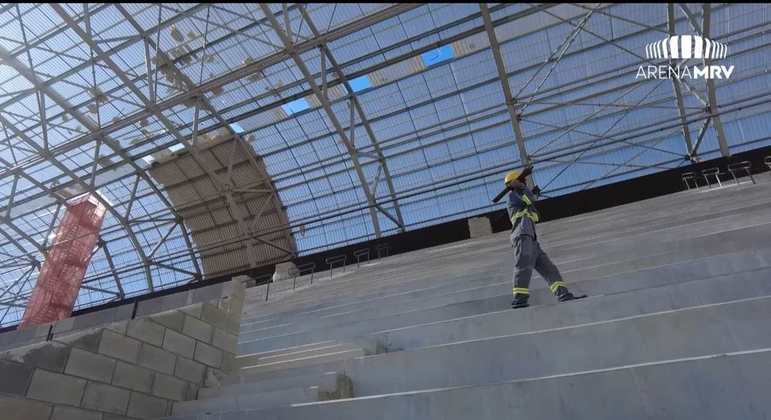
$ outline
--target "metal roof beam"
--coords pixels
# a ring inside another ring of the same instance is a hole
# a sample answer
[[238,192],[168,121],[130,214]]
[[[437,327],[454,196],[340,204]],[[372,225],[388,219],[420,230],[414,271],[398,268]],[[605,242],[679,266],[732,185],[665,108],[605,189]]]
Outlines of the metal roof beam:
[[363,191],[368,201],[368,207],[376,237],[381,237],[381,230],[376,208],[376,204],[375,199],[370,190],[368,181],[362,169],[355,146],[345,132],[337,117],[331,107],[329,99],[320,89],[304,62],[299,55],[297,47],[290,38],[281,26],[266,4],[260,4],[264,14],[268,17],[274,30],[282,41],[286,52],[293,60],[302,73],[307,82],[320,102],[330,121],[340,137],[341,141],[346,148],[350,157]]
[[[485,83],[472,85],[468,88],[472,88],[480,86],[483,84],[492,83],[498,80],[495,78],[484,82]],[[741,52],[749,52],[763,48],[769,46],[767,44],[759,47],[754,47],[748,50],[744,50]],[[386,115],[369,120],[371,121],[379,120],[381,119],[402,111],[397,111],[394,113],[386,114]],[[162,145],[155,149],[151,149],[148,153],[153,153],[158,150],[162,150],[169,145]],[[21,202],[25,202],[39,197],[39,193],[38,195],[33,195],[28,198],[22,199]],[[585,86],[585,81],[580,81],[574,84],[579,87]],[[725,35],[728,36],[733,36],[744,31],[738,31]],[[519,73],[519,71],[514,71],[508,74],[509,78],[510,77]],[[640,33],[636,32],[625,36],[620,39],[624,39],[628,36],[634,36]],[[591,82],[594,83],[603,83],[611,79],[602,79],[597,82]],[[110,167],[100,169],[101,173],[102,172],[113,169]],[[464,88],[456,93],[460,93],[469,90]],[[538,65],[534,65],[530,67],[522,70],[525,71]],[[677,21],[685,20],[683,18],[678,18]],[[575,53],[580,53],[585,50],[580,50]],[[286,149],[280,149],[276,151],[278,152],[282,151]],[[558,88],[560,89],[564,89],[564,85]],[[592,95],[583,99],[592,97],[597,95]],[[445,96],[434,98],[435,99],[440,99]],[[68,183],[66,184],[62,184],[62,186],[66,186],[70,184]],[[685,88],[690,88],[686,83]],[[741,38],[736,41],[740,41],[745,38]],[[755,25],[758,26],[764,26],[762,25]],[[666,23],[662,24],[666,26]],[[408,111],[411,108],[407,108]],[[615,77],[620,77],[618,76],[612,76]],[[594,46],[590,48],[595,48]],[[323,135],[326,136],[327,134]]]
[[[484,22],[485,29],[490,43],[490,48],[492,52],[495,62],[499,80],[502,88],[511,123],[512,128],[514,132],[518,152],[522,166],[531,166],[531,160],[527,152],[520,122],[521,115],[518,110],[517,100],[513,97],[497,39],[488,7],[485,3],[480,3],[480,9]],[[533,183],[533,176],[528,177],[528,183],[531,187]]]
[[[721,153],[723,157],[731,157],[730,150],[720,116],[714,80],[709,77],[706,81],[707,93],[709,106],[708,111],[711,118],[714,129],[715,129]],[[711,18],[711,3],[703,3],[703,31],[701,35],[706,38],[710,37]],[[709,66],[712,62],[712,58],[703,57],[703,66]]]
[[[681,122],[681,127],[687,153],[689,158],[693,149],[693,145],[689,126],[685,122],[685,113],[682,92],[677,78],[671,78],[671,83],[675,97],[675,102],[678,110],[678,114]],[[667,15],[668,29],[669,36],[675,36],[675,19],[674,6],[672,3],[668,3]],[[674,66],[674,61],[670,56],[669,61],[670,66]]]
[[[231,72],[224,74],[168,99],[157,103],[156,107],[160,110],[171,108],[219,87],[241,79],[257,72],[269,66],[277,64],[289,58],[285,50],[281,50],[275,54],[265,57]],[[308,51],[322,44],[331,42],[387,19],[418,7],[418,4],[397,4],[335,29],[325,34],[320,38],[313,39],[296,44],[294,48],[297,54]],[[144,109],[124,118],[97,128],[83,136],[79,138],[53,148],[52,153],[60,154],[76,148],[88,143],[96,138],[129,126],[139,122],[152,114],[150,110]]]
[[[337,76],[337,80],[342,82],[351,96],[350,100],[363,126],[374,149],[374,158],[378,161],[379,165],[378,171],[382,170],[389,192],[389,194],[393,201],[394,208],[396,215],[396,219],[380,207],[377,208],[382,212],[398,226],[403,233],[405,231],[403,218],[390,172],[385,158],[382,152],[377,138],[355,92],[331,51],[326,44],[322,44],[321,49],[322,58],[327,56],[330,63]],[[303,5],[299,5],[299,9],[302,16],[316,38],[321,35],[312,19],[308,14]],[[322,96],[326,96],[326,83],[323,83],[323,87]],[[350,124],[351,132],[353,135],[355,123]],[[373,197],[376,195],[371,192]]]

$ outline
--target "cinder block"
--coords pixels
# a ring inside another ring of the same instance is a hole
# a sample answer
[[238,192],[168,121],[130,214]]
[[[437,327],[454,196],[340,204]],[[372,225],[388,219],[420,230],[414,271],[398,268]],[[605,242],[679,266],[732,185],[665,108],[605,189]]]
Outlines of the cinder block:
[[199,390],[201,388],[197,385],[193,384],[188,384],[188,386],[186,394],[185,401],[189,401],[197,399]]
[[102,329],[92,329],[87,331],[71,333],[60,337],[55,335],[54,341],[63,343],[69,346],[78,348],[95,353],[98,352],[99,344],[101,339]]
[[226,352],[232,353],[236,353],[237,345],[237,336],[226,331],[218,329],[215,329],[212,343],[216,347]]
[[55,373],[40,369],[36,369],[33,375],[32,380],[27,395],[30,398],[48,402],[78,406],[80,403],[87,381],[76,377]]
[[196,343],[195,355],[194,359],[207,365],[217,368],[221,367],[222,363],[223,356],[223,352],[216,348],[200,342]]
[[73,330],[81,330],[87,328],[98,327],[105,327],[109,324],[130,319],[131,314],[133,311],[133,304],[127,304],[121,306],[102,310],[80,315],[74,318],[74,323]]
[[168,399],[179,401],[186,400],[188,389],[188,385],[185,381],[169,376],[161,374],[156,374],[156,376],[153,387],[153,395]]
[[41,339],[36,337],[36,331],[33,327],[29,329],[24,329],[6,332],[7,333],[0,334],[0,339],[2,339],[2,345],[4,349],[14,348],[34,342],[38,342],[42,341]]
[[128,324],[128,320],[125,321],[113,322],[114,323],[107,324],[104,328],[118,333],[125,336]]
[[59,334],[65,333],[73,330],[75,318],[71,317],[55,322],[54,324],[53,333],[55,336]]
[[52,410],[52,406],[44,403],[25,399],[0,396],[0,412],[3,420],[48,420]]
[[176,356],[173,354],[163,349],[144,343],[143,342],[140,354],[139,363],[141,365],[157,371],[169,374],[172,374],[174,370]]
[[225,352],[223,355],[223,359],[221,368],[224,372],[229,373],[233,373],[237,371],[238,367],[237,367],[235,354]]
[[3,359],[15,361],[33,367],[38,367],[57,372],[63,372],[70,352],[70,348],[63,344],[55,342],[43,342],[9,350],[0,356]]
[[183,333],[200,341],[211,343],[213,330],[211,325],[196,318],[189,316],[185,316],[185,322],[183,328]]
[[115,371],[114,378],[112,384],[142,392],[150,392],[152,388],[153,376],[153,371],[132,364],[128,364],[123,362],[118,362]]
[[99,348],[99,353],[104,354],[119,359],[133,363],[137,363],[140,347],[140,342],[134,339],[126,337],[109,330],[104,330],[102,338]]
[[215,329],[227,329],[229,326],[228,321],[229,317],[227,312],[215,305],[209,303],[205,303],[202,307],[202,320],[205,321],[215,327]]
[[47,323],[33,326],[26,328],[33,330],[35,337],[40,338],[44,341],[52,330],[54,325],[54,322]]
[[195,304],[180,308],[181,311],[196,318],[201,318],[202,312],[202,307],[203,303],[197,303]]
[[167,415],[168,409],[168,403],[166,400],[134,392],[132,392],[128,409],[127,415],[131,417],[142,418],[158,418]]
[[157,346],[162,346],[165,329],[162,325],[156,323],[147,318],[142,318],[129,321],[126,335]]
[[104,356],[88,352],[80,349],[74,348],[71,353],[64,372],[68,374],[107,383],[110,383],[115,367],[115,360]]
[[83,400],[83,407],[91,409],[124,415],[128,406],[130,391],[126,390],[109,385],[92,382],[89,382]]
[[205,302],[217,299],[221,296],[223,285],[222,283],[212,285],[191,290],[191,302]]
[[175,371],[175,376],[197,384],[203,383],[206,366],[202,364],[186,358],[178,357],[177,359]]
[[169,311],[163,312],[150,316],[150,319],[166,327],[174,330],[180,332],[182,331],[184,322],[184,313],[176,310]]
[[124,416],[116,415],[115,414],[103,413],[103,415],[102,420],[135,420],[135,419]]
[[13,394],[22,396],[25,395],[28,386],[31,380],[34,369],[32,367],[21,364],[3,360],[0,360],[0,393]]
[[192,358],[195,350],[195,340],[187,336],[181,334],[169,329],[166,329],[163,348],[188,358]]
[[64,406],[55,406],[51,420],[102,420],[102,413]]

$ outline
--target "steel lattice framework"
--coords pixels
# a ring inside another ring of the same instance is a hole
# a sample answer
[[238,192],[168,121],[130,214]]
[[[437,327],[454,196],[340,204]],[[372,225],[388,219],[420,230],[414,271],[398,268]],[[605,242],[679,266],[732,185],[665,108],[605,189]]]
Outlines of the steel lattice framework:
[[[500,173],[523,164],[536,164],[535,179],[549,197],[676,167],[700,159],[769,145],[771,82],[768,75],[771,7],[761,4],[235,4],[0,4],[0,326],[18,323],[69,197],[94,192],[108,212],[76,305],[81,308],[207,278],[204,255],[244,243],[249,266],[258,265],[262,245],[287,258],[493,210],[489,199],[498,190]],[[647,59],[644,45],[677,34],[694,34],[721,42],[730,51],[723,63],[736,66],[730,80],[650,79],[635,77],[639,66],[711,65],[711,59]],[[232,236],[203,244],[187,219],[204,212],[221,225],[233,226]],[[174,182],[173,169],[161,173],[158,164],[169,156],[184,155],[187,173]],[[232,157],[210,164],[216,154],[202,138],[226,137]],[[178,204],[186,188],[206,182],[212,193],[198,191],[188,200],[206,202],[193,210]],[[271,207],[285,216],[263,225]],[[237,183],[238,175],[260,179]]]

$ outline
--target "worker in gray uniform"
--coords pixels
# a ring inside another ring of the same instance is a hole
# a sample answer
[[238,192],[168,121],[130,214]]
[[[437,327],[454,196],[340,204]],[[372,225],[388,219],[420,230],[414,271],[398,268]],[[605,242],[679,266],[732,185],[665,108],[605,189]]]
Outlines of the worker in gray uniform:
[[561,302],[584,298],[587,295],[573,295],[568,289],[558,269],[539,245],[536,232],[535,225],[539,220],[540,216],[534,204],[540,194],[540,188],[536,186],[531,191],[524,182],[533,168],[527,168],[523,171],[512,171],[507,174],[504,180],[508,194],[508,204],[507,209],[512,225],[511,242],[515,252],[515,257],[513,281],[514,285],[513,292],[514,298],[512,304],[513,308],[528,307],[529,287],[533,269],[537,271],[546,281],[550,290],[557,298]]

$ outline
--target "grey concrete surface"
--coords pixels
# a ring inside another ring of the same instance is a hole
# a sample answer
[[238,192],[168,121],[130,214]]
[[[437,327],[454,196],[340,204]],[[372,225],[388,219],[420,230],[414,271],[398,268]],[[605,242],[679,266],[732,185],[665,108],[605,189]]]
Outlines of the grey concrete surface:
[[[351,313],[352,322],[341,322],[335,325],[321,327],[302,324],[286,324],[279,328],[289,333],[262,337],[252,332],[241,333],[242,343],[239,347],[244,351],[264,351],[300,345],[331,338],[344,339],[363,335],[369,332],[499,310],[508,309],[510,302],[510,282],[506,280],[497,284],[458,292],[460,302],[443,305],[447,300],[424,299],[414,309],[394,315],[362,320]],[[572,288],[590,293],[610,294],[647,287],[711,278],[732,273],[753,272],[760,269],[771,267],[771,247],[746,252],[734,253],[641,270],[576,282],[579,278],[570,283]],[[532,303],[553,303],[554,299],[542,284],[534,284]],[[489,293],[491,289],[497,292],[493,297],[479,299],[478,292]],[[761,274],[749,274],[750,277],[769,274],[765,271]]]
[[174,417],[175,420],[213,419],[222,420],[289,420],[313,418],[318,420],[403,419],[442,420],[496,420],[512,418],[524,418],[535,420],[569,419],[592,420],[602,419],[617,420],[683,419],[688,420],[762,419],[771,417],[771,400],[764,394],[771,382],[767,370],[757,368],[771,364],[771,348],[756,351],[727,354],[716,354],[594,371],[576,372],[544,378],[534,378],[480,386],[470,386],[383,395],[377,397],[305,404],[268,410],[231,412],[212,417],[188,416]]
[[[771,417],[771,404],[763,392],[771,385],[771,337],[766,332],[771,316],[771,177],[762,177],[759,184],[708,191],[689,191],[541,224],[538,228],[541,242],[573,288],[591,294],[590,299],[558,305],[538,277],[531,283],[531,309],[510,310],[511,251],[507,232],[377,260],[293,291],[282,291],[265,304],[263,288],[248,289],[238,343],[238,373],[221,378],[220,385],[199,390],[199,401],[181,403],[173,411],[178,419],[463,419],[541,418],[616,419],[710,419]],[[352,381],[354,398],[318,402],[307,390],[329,387],[339,373]]]

